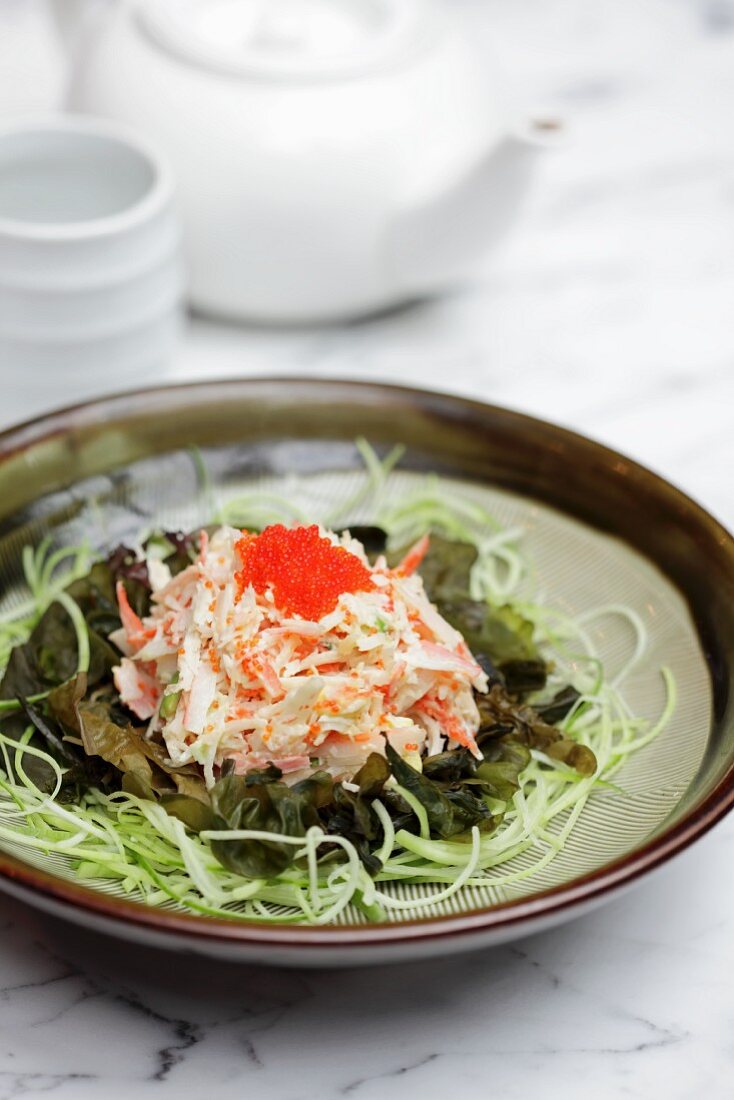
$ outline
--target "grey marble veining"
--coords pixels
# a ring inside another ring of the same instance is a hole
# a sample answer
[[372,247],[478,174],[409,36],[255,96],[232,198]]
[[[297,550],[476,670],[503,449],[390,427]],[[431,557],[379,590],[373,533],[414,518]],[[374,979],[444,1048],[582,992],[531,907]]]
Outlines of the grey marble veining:
[[424,964],[335,972],[285,972],[174,960],[69,929],[6,903],[1,1012],[0,1098],[52,1092],[63,1098],[201,1096],[205,1090],[226,1100],[245,1094],[291,1100],[315,1097],[443,1097],[452,1087],[470,1096],[525,1097],[533,1087],[543,1096],[619,1096],[726,1097],[732,1068],[730,983],[734,952],[731,930],[732,888],[723,870],[732,855],[732,834],[724,828],[642,888],[589,917],[551,933],[488,952]]
[[[734,1],[716,0],[460,0],[467,21],[539,107],[570,120],[568,145],[547,157],[525,219],[476,283],[451,296],[365,322],[322,330],[246,330],[195,319],[171,376],[184,379],[259,373],[299,373],[389,380],[453,390],[514,406],[580,429],[637,457],[687,489],[730,525],[734,524],[734,56]],[[48,1095],[64,1100],[256,1097],[260,1100],[442,1100],[447,1096],[517,1098],[613,1097],[726,1100],[734,1074],[734,821],[728,821],[672,865],[597,913],[556,931],[489,952],[397,968],[304,973],[217,966],[132,949],[53,922],[0,898],[0,1100]],[[6,397],[1,419],[8,422],[21,411]]]

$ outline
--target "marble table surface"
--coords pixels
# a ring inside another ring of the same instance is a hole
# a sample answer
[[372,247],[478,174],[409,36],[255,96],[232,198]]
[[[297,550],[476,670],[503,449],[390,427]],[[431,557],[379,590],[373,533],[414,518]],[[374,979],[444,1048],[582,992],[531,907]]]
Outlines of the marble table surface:
[[[534,100],[571,120],[568,146],[547,158],[522,224],[477,282],[449,297],[363,323],[323,330],[247,330],[194,318],[169,377],[184,379],[277,372],[380,379],[459,391],[533,412],[586,432],[642,460],[689,491],[732,527],[734,523],[734,249],[734,2],[720,0],[456,0],[477,37],[492,48]],[[633,891],[578,922],[508,947],[426,964],[335,972],[287,972],[209,965],[127,948],[41,917],[23,906],[0,898],[0,1100],[51,1095],[57,1100],[162,1100],[188,1098],[283,1100],[495,1098],[615,1097],[725,1100],[734,1078],[734,819]],[[19,413],[6,390],[0,415],[5,423]]]

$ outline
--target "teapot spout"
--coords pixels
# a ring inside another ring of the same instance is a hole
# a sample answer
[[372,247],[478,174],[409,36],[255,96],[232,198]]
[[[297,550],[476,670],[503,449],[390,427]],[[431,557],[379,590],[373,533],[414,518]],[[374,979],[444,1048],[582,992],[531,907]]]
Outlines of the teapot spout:
[[416,295],[436,293],[469,277],[483,257],[509,230],[525,198],[538,154],[546,147],[556,144],[560,123],[550,119],[533,121],[504,137],[458,178],[448,181],[431,197],[415,207],[406,206],[395,216],[390,243],[390,258],[393,274],[403,294]]

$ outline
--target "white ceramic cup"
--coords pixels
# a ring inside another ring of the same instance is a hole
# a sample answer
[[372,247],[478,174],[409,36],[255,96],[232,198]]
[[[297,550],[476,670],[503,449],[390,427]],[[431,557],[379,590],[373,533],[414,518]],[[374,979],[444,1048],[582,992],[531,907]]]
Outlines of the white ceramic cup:
[[155,381],[172,357],[180,325],[183,288],[180,238],[170,170],[156,151],[126,128],[97,118],[62,115],[39,119],[22,119],[0,125],[0,372],[16,418],[60,401],[67,402],[126,387],[144,377]]

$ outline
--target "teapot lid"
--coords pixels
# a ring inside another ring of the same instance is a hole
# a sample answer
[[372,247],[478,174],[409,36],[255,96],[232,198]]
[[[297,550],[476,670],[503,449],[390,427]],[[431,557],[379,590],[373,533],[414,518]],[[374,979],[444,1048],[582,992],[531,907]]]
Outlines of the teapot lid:
[[275,79],[319,79],[360,75],[374,68],[403,61],[435,38],[441,10],[430,0],[148,0],[137,8],[138,21],[155,41],[184,60],[235,75]]

